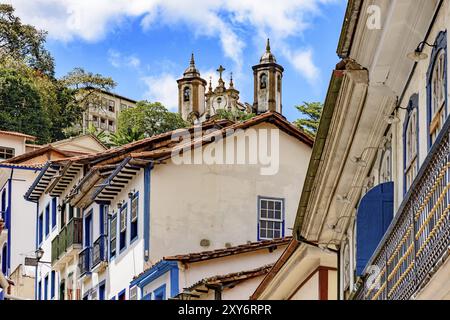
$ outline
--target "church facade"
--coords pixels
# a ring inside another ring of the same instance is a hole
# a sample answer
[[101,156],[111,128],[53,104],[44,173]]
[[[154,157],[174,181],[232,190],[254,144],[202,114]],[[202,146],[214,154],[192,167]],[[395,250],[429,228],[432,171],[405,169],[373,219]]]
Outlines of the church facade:
[[275,57],[271,51],[269,39],[267,39],[266,50],[260,59],[260,62],[252,67],[254,76],[254,99],[253,104],[245,103],[239,101],[239,92],[234,86],[232,74],[228,85],[224,82],[222,76],[225,69],[221,64],[217,70],[219,74],[219,78],[217,86],[213,89],[212,81],[207,82],[201,75],[195,64],[194,55],[192,54],[189,67],[185,71],[182,78],[177,80],[178,86],[178,109],[180,114],[184,120],[194,123],[204,122],[212,118],[221,110],[232,112],[239,112],[259,114],[269,111],[274,111],[282,114],[282,80],[284,68],[278,64]]

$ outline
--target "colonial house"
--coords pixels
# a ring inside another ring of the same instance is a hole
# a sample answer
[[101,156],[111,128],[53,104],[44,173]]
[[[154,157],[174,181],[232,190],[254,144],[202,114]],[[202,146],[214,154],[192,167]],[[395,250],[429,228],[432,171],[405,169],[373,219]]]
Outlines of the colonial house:
[[[27,199],[38,202],[38,207],[43,208],[53,198],[57,198],[57,228],[46,237],[40,231],[38,244],[44,251],[43,260],[52,261],[52,270],[58,274],[56,299],[127,299],[136,295],[129,292],[131,280],[167,256],[225,248],[245,243],[284,237],[293,225],[296,207],[313,140],[276,112],[267,112],[246,121],[236,123],[226,120],[214,120],[187,129],[161,134],[93,155],[75,157],[48,162],[26,194]],[[244,150],[230,144],[240,137],[246,142],[254,131],[266,134],[273,131],[280,137],[273,136],[271,143],[261,137],[262,148],[269,150],[271,156],[279,157],[279,167],[273,175],[261,174],[268,164],[207,162],[176,162],[173,155],[181,151],[191,159],[191,151],[202,155],[232,145],[232,149],[248,157],[254,153],[250,143],[243,143]],[[36,280],[41,299],[51,295],[45,295],[47,271],[41,270]],[[38,220],[38,231],[44,229],[41,209]],[[173,290],[164,297],[169,298],[181,293]],[[249,270],[249,266],[242,265],[242,271]],[[218,270],[208,273],[214,276]]]
[[[94,137],[89,135],[72,138],[41,146],[35,145],[31,149],[26,142],[36,138],[19,133],[0,131],[1,144],[10,149],[13,157],[9,157],[0,163],[0,217],[4,224],[4,229],[0,234],[0,253],[1,271],[9,280],[13,280],[14,284],[11,288],[11,296],[34,299],[34,286],[35,268],[24,265],[25,257],[34,257],[36,248],[36,214],[31,214],[37,212],[36,204],[25,200],[23,196],[36,178],[47,161],[88,154],[89,153],[102,151],[107,149]],[[54,226],[56,208],[54,200],[45,207],[46,230],[50,230]]]
[[[338,47],[338,56],[343,59],[333,72],[317,136],[297,212],[293,241],[253,294],[252,299],[348,299],[371,300],[424,299],[450,299],[450,253],[449,134],[450,121],[448,108],[447,51],[450,4],[449,0],[410,1],[406,0],[390,1],[377,0],[367,1],[350,0],[348,6]],[[330,280],[337,285],[334,294],[326,293]]]
[[165,257],[154,265],[143,272],[130,283],[130,299],[155,300],[163,300],[168,297],[184,300],[247,300],[284,250],[292,237],[285,237],[276,239],[251,242],[241,245],[214,250],[183,254]]

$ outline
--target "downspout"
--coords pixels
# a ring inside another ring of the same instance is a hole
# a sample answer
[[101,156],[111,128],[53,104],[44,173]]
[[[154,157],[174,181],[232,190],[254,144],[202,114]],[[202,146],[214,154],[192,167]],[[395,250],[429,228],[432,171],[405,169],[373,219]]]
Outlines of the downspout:
[[[38,247],[38,237],[39,229],[38,231],[39,225],[38,227],[39,208],[39,203],[40,202],[31,200],[25,197],[24,198],[25,200],[36,204],[36,214],[35,227],[36,225],[35,232],[35,248],[37,251]],[[34,289],[35,300],[37,300],[37,282],[38,266],[36,266],[35,269],[35,276],[34,285],[35,291]]]
[[144,223],[143,227],[144,231],[144,262],[148,262],[150,258],[150,204],[151,182],[151,172],[154,166],[153,163],[149,163],[144,169]]
[[14,172],[14,168],[13,170],[12,168],[10,178],[8,181],[8,201],[7,218],[6,229],[8,230],[7,251],[7,276],[11,275],[10,274],[11,264],[11,210],[12,198],[11,200],[12,194],[12,180]]

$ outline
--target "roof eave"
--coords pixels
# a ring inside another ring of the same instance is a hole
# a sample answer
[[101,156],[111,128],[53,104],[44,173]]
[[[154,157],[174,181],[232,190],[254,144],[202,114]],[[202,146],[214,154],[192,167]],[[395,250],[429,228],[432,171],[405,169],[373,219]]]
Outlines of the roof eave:
[[338,56],[342,59],[348,58],[349,57],[352,45],[362,6],[364,0],[349,0],[348,3],[338,44],[337,51]]
[[344,71],[340,70],[334,70],[331,79],[324,105],[321,118],[316,136],[315,142],[312,151],[311,159],[309,163],[304,184],[303,187],[293,230],[293,234],[299,239],[301,238],[301,231],[307,206],[314,186],[317,172],[322,156],[326,142],[337,99],[341,88]]

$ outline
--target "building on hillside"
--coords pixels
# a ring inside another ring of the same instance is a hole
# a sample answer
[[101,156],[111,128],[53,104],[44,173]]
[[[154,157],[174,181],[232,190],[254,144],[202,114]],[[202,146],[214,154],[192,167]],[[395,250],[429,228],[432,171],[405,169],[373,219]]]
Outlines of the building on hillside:
[[287,237],[277,239],[260,241],[216,250],[170,256],[164,258],[137,276],[130,284],[130,299],[139,300],[164,300],[170,297],[175,299],[190,300],[247,300],[270,269],[273,264],[287,246],[291,238]]
[[239,92],[234,86],[232,74],[227,88],[225,82],[222,77],[225,70],[221,65],[218,69],[219,77],[218,84],[213,90],[211,79],[208,86],[206,79],[201,78],[200,73],[196,67],[193,53],[192,55],[189,67],[184,72],[183,77],[177,80],[178,86],[178,100],[179,112],[183,119],[195,123],[206,121],[213,117],[220,110],[224,110],[234,112],[238,111],[246,113],[252,113],[259,114],[268,111],[274,111],[282,114],[282,79],[284,68],[276,62],[276,58],[271,51],[269,40],[267,39],[266,50],[260,59],[259,64],[253,66],[254,82],[254,100],[253,104],[243,103],[239,101]]
[[[135,294],[129,290],[130,281],[165,257],[179,254],[232,247],[243,243],[282,238],[290,234],[303,181],[313,142],[311,138],[276,112],[266,112],[246,121],[234,123],[228,120],[206,121],[202,125],[161,134],[93,155],[75,157],[48,162],[27,192],[25,198],[38,203],[39,212],[38,221],[39,238],[37,246],[44,250],[43,260],[52,262],[52,268],[39,271],[36,280],[39,299],[50,299],[46,280],[55,271],[57,281],[51,285],[57,299],[128,299]],[[55,229],[47,232],[44,207],[56,197],[58,213]],[[253,263],[236,266],[236,271],[247,271],[275,262],[275,255],[269,255],[273,258],[257,266]],[[269,159],[252,162],[258,154],[258,141],[261,146],[260,153],[265,150]],[[231,163],[219,160],[220,150],[230,152]],[[167,291],[165,298],[172,298],[181,292]],[[220,270],[211,270],[204,275],[220,275]],[[213,154],[218,154],[215,160],[208,158]],[[244,154],[244,162],[236,161]],[[177,154],[186,161],[177,161]]]
[[[338,282],[337,298],[365,300],[432,299],[450,299],[450,193],[450,139],[450,123],[448,105],[448,36],[450,5],[449,0],[411,1],[349,1],[337,53],[342,60],[333,72],[307,175],[310,179],[304,184],[294,229],[295,241],[254,293],[253,299],[317,298],[317,292],[313,295],[304,295],[304,288],[317,285],[318,280],[311,277],[317,268],[326,267],[335,270],[334,281]],[[378,29],[376,22],[377,16],[380,20]]]
[[[16,156],[0,162],[0,217],[4,222],[4,229],[0,234],[0,260],[2,273],[10,279],[14,278],[15,287],[12,288],[12,294],[18,297],[34,299],[34,286],[35,268],[24,265],[25,257],[34,257],[36,249],[36,226],[37,212],[45,208],[46,231],[55,227],[57,208],[54,200],[40,208],[36,208],[36,203],[26,201],[23,197],[25,193],[39,174],[42,168],[47,161],[82,155],[107,150],[94,136],[89,135],[68,139],[39,147],[30,152],[23,153],[26,149],[26,140],[34,138],[29,136],[22,137],[19,133],[9,133],[4,137],[11,137],[12,142],[1,142],[4,144],[14,148]],[[16,137],[21,137],[22,145],[18,144]]]
[[76,126],[83,134],[86,134],[91,126],[97,129],[98,132],[102,131],[108,133],[116,133],[119,116],[121,111],[131,108],[136,106],[137,101],[108,91],[96,89],[92,89],[92,92],[88,93],[89,97],[83,97],[85,100],[85,106],[86,110],[83,114],[82,119],[82,127]]

